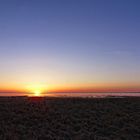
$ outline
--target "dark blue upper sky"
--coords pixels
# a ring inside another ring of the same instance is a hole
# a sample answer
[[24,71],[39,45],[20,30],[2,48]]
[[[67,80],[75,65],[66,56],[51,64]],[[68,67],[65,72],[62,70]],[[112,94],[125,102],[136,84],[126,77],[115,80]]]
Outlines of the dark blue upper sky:
[[109,83],[132,83],[130,82],[140,84],[140,8],[140,0],[0,0],[0,63],[1,67],[0,71],[1,79],[0,84],[4,81],[25,83],[28,82],[46,82],[53,85],[60,83],[65,84],[70,84],[74,83],[79,84]]

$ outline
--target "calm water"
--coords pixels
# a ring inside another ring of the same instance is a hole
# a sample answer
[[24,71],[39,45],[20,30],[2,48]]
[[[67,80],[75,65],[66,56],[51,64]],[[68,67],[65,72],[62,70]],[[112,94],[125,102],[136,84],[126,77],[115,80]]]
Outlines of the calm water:
[[[70,97],[99,97],[114,96],[120,96],[118,97],[125,96],[135,96],[133,97],[138,96],[140,97],[140,93],[54,93],[53,96],[57,96]],[[50,94],[49,94],[50,96],[52,95]]]
[[[120,96],[118,97],[125,96],[132,96],[136,97],[134,96],[140,97],[140,93],[47,93],[42,95],[46,96],[61,97],[99,97],[114,96]],[[25,96],[30,94],[24,93],[0,93],[0,96]]]

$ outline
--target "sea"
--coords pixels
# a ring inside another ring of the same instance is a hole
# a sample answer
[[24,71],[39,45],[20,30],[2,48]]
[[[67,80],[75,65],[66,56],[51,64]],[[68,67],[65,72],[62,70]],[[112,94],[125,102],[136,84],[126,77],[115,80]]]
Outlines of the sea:
[[[88,97],[97,98],[112,97],[121,97],[119,98],[124,97],[140,97],[140,93],[136,92],[138,93],[131,93],[133,92],[129,93],[117,93],[111,92],[113,93],[44,93],[40,95],[42,96],[57,97],[81,97],[85,98]],[[0,96],[30,96],[30,94],[28,93],[0,93]]]
[[[87,97],[93,97],[95,98],[98,97],[96,98],[100,97],[98,98],[111,97],[126,97],[124,96],[129,97],[140,97],[140,93],[53,93],[52,92],[52,96],[61,97],[84,97],[82,98]],[[51,92],[50,94],[47,95],[51,96]]]

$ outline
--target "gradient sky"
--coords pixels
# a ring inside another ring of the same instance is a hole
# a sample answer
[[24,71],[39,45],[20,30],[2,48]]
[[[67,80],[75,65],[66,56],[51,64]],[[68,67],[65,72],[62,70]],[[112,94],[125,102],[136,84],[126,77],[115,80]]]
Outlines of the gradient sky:
[[110,88],[119,89],[126,89],[126,91],[132,89],[138,91],[140,88],[140,0],[0,0],[0,90],[23,90],[33,85],[39,85],[46,88],[55,90],[68,89],[70,90],[74,88],[91,89],[112,89]]

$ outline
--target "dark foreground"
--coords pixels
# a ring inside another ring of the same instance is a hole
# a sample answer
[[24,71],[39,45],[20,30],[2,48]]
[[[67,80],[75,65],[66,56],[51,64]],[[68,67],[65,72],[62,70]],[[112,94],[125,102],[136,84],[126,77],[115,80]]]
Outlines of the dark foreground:
[[16,97],[12,98],[4,97],[0,97],[0,140],[140,140],[140,98],[135,97],[127,98],[103,98],[99,99],[95,98],[90,99],[88,98],[83,99],[81,98],[38,98]]

